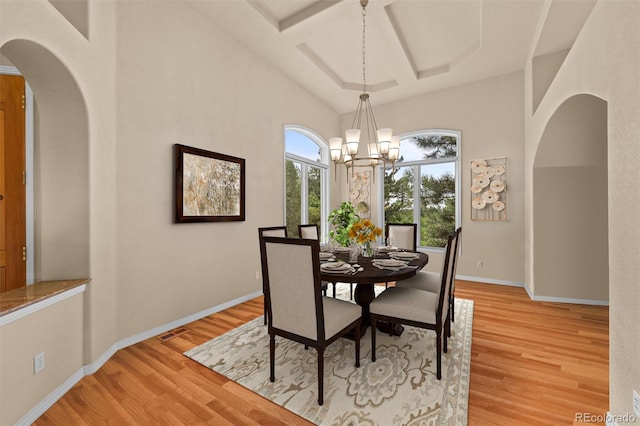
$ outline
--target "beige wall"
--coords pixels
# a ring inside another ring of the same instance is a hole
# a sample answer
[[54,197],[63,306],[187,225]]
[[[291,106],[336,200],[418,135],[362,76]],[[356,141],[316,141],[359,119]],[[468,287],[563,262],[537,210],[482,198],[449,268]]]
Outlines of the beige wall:
[[561,51],[538,56],[534,57],[532,60],[533,79],[532,80],[533,110],[535,111],[541,101],[563,62],[569,50],[567,49]]
[[[40,188],[36,188],[36,227],[39,231],[36,240],[39,247],[39,279],[76,277],[90,275],[92,282],[79,303],[81,311],[48,310],[47,316],[37,316],[39,328],[48,330],[52,339],[46,340],[49,353],[70,353],[68,358],[49,358],[47,368],[61,373],[37,375],[38,387],[24,387],[20,393],[12,393],[5,401],[13,407],[10,413],[4,410],[0,424],[14,424],[24,413],[23,408],[36,406],[48,392],[60,386],[75,371],[96,360],[116,342],[115,266],[115,168],[114,157],[115,123],[114,98],[115,94],[114,25],[113,3],[97,2],[91,6],[94,35],[89,44],[47,0],[33,1],[0,1],[0,50],[25,76],[34,91],[38,115],[36,136],[40,157],[35,163],[35,174],[41,181]],[[32,381],[33,354],[20,349],[27,346],[38,347],[45,339],[26,317],[10,325],[22,331],[19,336],[3,337],[4,360],[21,359],[29,364],[16,371],[16,364],[3,362],[0,368],[0,381],[4,382],[5,377],[17,377],[28,382]],[[82,338],[69,341],[55,338],[54,330],[79,327]]]
[[[40,143],[35,173],[43,180],[37,192],[42,227],[38,228],[40,278],[59,278],[56,274],[88,275],[93,279],[79,304],[83,310],[49,310],[48,317],[32,317],[52,328],[79,327],[82,339],[51,341],[47,353],[74,353],[63,364],[56,358],[47,361],[47,368],[65,375],[37,375],[39,386],[22,388],[18,401],[3,391],[4,401],[15,409],[3,412],[0,424],[12,424],[79,368],[96,362],[124,339],[261,290],[261,283],[255,276],[259,263],[256,227],[283,223],[283,128],[285,124],[303,125],[325,136],[338,133],[337,114],[205,20],[190,7],[177,2],[92,2],[88,10],[89,41],[69,24],[47,0],[22,1],[0,1],[0,48],[29,80],[37,103]],[[182,143],[247,159],[247,218],[246,222],[173,225],[173,143]],[[33,354],[26,354],[23,345],[39,347],[44,337],[33,329],[31,317],[10,324],[22,332],[2,334],[1,382],[31,381]],[[74,205],[71,214],[51,213],[44,222],[45,206],[53,213],[56,202]],[[29,369],[13,372],[15,359],[29,362]],[[19,334],[24,343],[13,345]],[[75,83],[79,96],[71,88]]]
[[[193,8],[174,2],[120,2],[117,7],[118,63],[117,221],[118,259],[118,334],[123,338],[260,290],[263,282],[255,277],[259,268],[257,227],[283,224],[284,124],[298,124],[311,128],[321,135],[337,134],[338,115],[205,20]],[[246,222],[173,224],[173,146],[176,142],[246,159]]]
[[[373,107],[379,127],[392,127],[395,135],[426,129],[445,129],[461,131],[461,165],[462,171],[461,182],[462,249],[457,271],[458,275],[489,281],[522,285],[524,281],[524,237],[523,174],[523,117],[524,113],[523,72],[517,72],[462,86],[418,96],[401,101]],[[476,158],[507,157],[507,183],[508,221],[494,222],[470,221],[470,161]],[[429,269],[439,270],[441,263],[441,252],[430,252]],[[352,113],[341,116],[343,129],[348,128],[353,120]],[[374,189],[372,196],[374,219],[377,219],[378,192]],[[343,200],[348,199],[347,188],[343,188]],[[477,266],[477,261],[483,261],[484,269]]]
[[[535,271],[533,213],[534,200],[533,181],[533,166],[537,149],[548,122],[563,102],[577,94],[591,94],[607,101],[608,165],[608,212],[610,335],[610,411],[617,415],[632,414],[632,389],[640,390],[640,339],[634,314],[640,304],[640,288],[637,283],[640,272],[640,221],[637,213],[640,208],[640,192],[636,183],[640,180],[640,170],[637,165],[640,158],[640,147],[637,142],[640,138],[640,79],[640,3],[632,1],[607,2],[601,0],[595,7],[534,115],[528,106],[526,111],[525,134],[526,244],[526,285],[532,291],[536,292],[538,284]],[[532,72],[530,62],[525,71],[526,88],[530,88]],[[525,106],[531,104],[531,90],[527,89]]]
[[[0,425],[12,425],[37,403],[44,399],[60,385],[75,374],[83,365],[83,294],[81,293],[23,318],[0,327]],[[34,375],[34,356],[42,352],[45,356],[45,369]]]
[[535,296],[597,301],[608,301],[608,264],[601,259],[608,259],[607,152],[607,105],[605,101],[589,95],[578,95],[567,100],[556,112],[547,125],[537,152],[533,170],[535,259]]

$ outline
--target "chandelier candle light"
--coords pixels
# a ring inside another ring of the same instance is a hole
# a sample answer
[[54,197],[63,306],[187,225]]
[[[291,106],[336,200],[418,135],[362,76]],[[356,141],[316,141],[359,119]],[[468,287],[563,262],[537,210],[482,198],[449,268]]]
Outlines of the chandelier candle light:
[[[341,137],[333,137],[329,139],[331,158],[336,168],[338,163],[344,163],[347,169],[357,167],[376,166],[390,161],[393,168],[395,161],[399,158],[400,138],[392,135],[392,128],[377,128],[373,111],[367,91],[366,76],[365,47],[366,21],[366,7],[369,0],[361,0],[363,25],[362,36],[363,91],[360,96],[355,113],[352,128],[345,131],[345,144]],[[360,140],[361,136],[366,136],[368,143],[368,157],[363,157],[358,156]]]

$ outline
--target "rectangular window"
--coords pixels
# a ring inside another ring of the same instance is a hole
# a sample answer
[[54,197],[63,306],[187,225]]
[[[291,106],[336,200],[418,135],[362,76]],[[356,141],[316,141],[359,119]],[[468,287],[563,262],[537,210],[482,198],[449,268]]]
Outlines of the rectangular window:
[[400,159],[393,170],[390,166],[384,171],[384,223],[418,223],[418,247],[440,247],[446,246],[448,234],[454,232],[460,221],[459,214],[459,184],[457,180],[459,176],[459,148],[460,132],[441,131],[437,132],[422,132],[403,137],[401,144]]
[[288,236],[293,237],[298,237],[298,224],[317,224],[321,241],[328,232],[327,225],[329,190],[328,177],[329,173],[328,166],[329,157],[327,144],[314,132],[299,126],[290,125],[285,127],[285,205],[285,220]]
[[448,235],[456,230],[455,162],[437,164],[420,166],[421,171],[420,180],[420,237],[418,245],[426,247],[445,247]]
[[302,176],[302,167],[301,163],[295,162],[290,160],[286,160],[286,217],[287,235],[290,237],[298,237],[298,230],[297,226],[301,223],[301,215]]

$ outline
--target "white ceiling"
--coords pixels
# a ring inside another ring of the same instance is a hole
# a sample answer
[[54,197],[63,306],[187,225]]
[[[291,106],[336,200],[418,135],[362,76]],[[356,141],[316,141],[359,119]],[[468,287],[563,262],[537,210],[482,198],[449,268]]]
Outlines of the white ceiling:
[[[529,52],[539,32],[540,36],[535,48],[536,54],[549,53],[570,47],[591,10],[595,0],[555,0],[551,3],[544,0],[370,0],[366,10],[366,70],[367,88],[373,104],[380,104],[523,69]],[[362,46],[362,11],[359,0],[185,0],[214,23],[270,62],[340,113],[353,111],[363,87]]]

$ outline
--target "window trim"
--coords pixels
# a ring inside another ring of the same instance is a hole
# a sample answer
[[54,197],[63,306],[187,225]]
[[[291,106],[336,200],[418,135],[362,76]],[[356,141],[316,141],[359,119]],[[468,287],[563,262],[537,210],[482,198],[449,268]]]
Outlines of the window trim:
[[[303,224],[303,217],[308,217],[308,177],[307,166],[318,167],[320,170],[321,198],[322,200],[320,208],[321,216],[320,223],[319,236],[321,241],[324,241],[324,236],[328,234],[328,219],[330,194],[329,169],[329,144],[319,134],[312,130],[299,125],[285,125],[283,130],[284,152],[283,168],[284,172],[283,181],[283,190],[286,190],[286,161],[289,160],[302,164],[301,173],[301,213],[300,224]],[[320,161],[313,161],[308,158],[287,152],[286,135],[287,131],[293,131],[301,134],[310,139],[320,147]],[[283,223],[286,223],[286,194],[283,198]]]
[[[462,199],[461,188],[462,170],[461,166],[462,138],[462,131],[447,129],[426,129],[424,130],[413,131],[399,135],[401,140],[407,139],[419,136],[434,134],[457,137],[457,153],[456,157],[449,157],[430,160],[413,160],[400,163],[402,167],[412,167],[414,172],[414,179],[413,192],[414,200],[420,199],[420,184],[416,185],[415,179],[419,181],[421,175],[419,166],[446,163],[454,163],[455,171],[455,228],[457,229],[462,224],[461,210]],[[378,187],[378,197],[380,201],[378,204],[378,217],[382,219],[382,224],[386,223],[386,219],[384,213],[384,172],[391,166],[379,166],[376,171],[377,175],[376,177],[381,184]],[[417,235],[421,236],[420,209],[416,207],[414,202],[413,219],[417,226]],[[418,249],[437,251],[442,251],[445,249],[440,247],[421,246],[418,240],[417,245]]]

